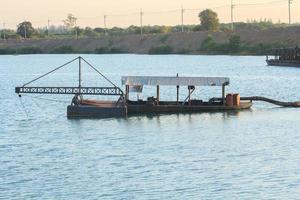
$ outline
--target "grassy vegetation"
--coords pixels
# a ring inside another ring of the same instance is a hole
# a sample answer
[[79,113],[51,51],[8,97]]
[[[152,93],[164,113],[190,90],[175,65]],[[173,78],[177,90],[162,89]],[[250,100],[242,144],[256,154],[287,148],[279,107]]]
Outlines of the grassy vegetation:
[[76,50],[71,46],[67,46],[63,45],[63,46],[58,47],[50,51],[51,54],[66,54],[76,53],[80,52]]
[[25,54],[39,54],[43,53],[41,49],[37,47],[31,46],[27,47],[15,48],[1,48],[0,51],[0,55],[8,55]]
[[123,50],[123,49],[116,47],[99,47],[101,48],[96,48],[94,52],[94,53],[99,54],[116,54],[124,53],[128,52]]
[[170,46],[165,44],[161,44],[161,45],[150,48],[148,53],[151,54],[170,54],[174,53],[173,51],[173,47]]
[[218,43],[210,36],[209,36],[202,42],[198,51],[199,54],[212,54],[233,55],[263,55],[267,54],[270,49],[275,48],[282,48],[287,47],[287,45],[283,43],[278,43],[266,44],[262,43],[256,44],[248,44],[241,41],[240,36],[236,35],[232,35],[229,39],[227,43]]

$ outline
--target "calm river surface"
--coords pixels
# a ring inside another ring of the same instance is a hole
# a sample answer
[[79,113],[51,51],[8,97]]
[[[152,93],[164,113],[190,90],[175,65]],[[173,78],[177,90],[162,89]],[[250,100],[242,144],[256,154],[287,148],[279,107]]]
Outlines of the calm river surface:
[[[149,116],[136,116],[125,119],[92,119],[68,120],[66,116],[66,108],[73,96],[25,95],[20,99],[14,92],[14,87],[22,84],[79,55],[28,55],[26,56],[0,56],[0,120],[0,199],[295,199],[300,198],[300,109],[288,108],[281,108],[265,103],[255,103],[253,110],[236,113],[213,113]],[[242,96],[261,95],[281,100],[295,101],[300,99],[300,68],[267,67],[263,57],[207,56],[181,56],[177,55],[165,56],[131,55],[82,55],[121,87],[120,79],[122,75],[158,75],[173,76],[177,74],[184,76],[226,76],[232,80],[227,92],[239,92]],[[77,66],[74,64],[32,84],[34,86],[77,86]],[[83,86],[96,86],[107,85],[102,79],[86,66],[84,66]],[[193,97],[207,99],[214,96],[219,97],[222,89],[202,87]],[[161,98],[174,100],[176,96],[176,88],[162,87]],[[155,95],[155,88],[145,87],[143,98]],[[187,94],[187,88],[180,90],[182,100]],[[134,93],[131,98],[136,99]]]

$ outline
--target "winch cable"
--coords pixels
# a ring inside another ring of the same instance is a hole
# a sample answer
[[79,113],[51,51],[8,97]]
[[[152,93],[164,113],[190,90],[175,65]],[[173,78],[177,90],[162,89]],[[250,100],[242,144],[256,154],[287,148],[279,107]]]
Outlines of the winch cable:
[[29,116],[29,115],[23,103],[21,98],[18,98],[22,107],[23,110],[28,120]]
[[38,102],[33,98],[31,98],[32,102],[40,109],[42,109],[42,108]]
[[48,101],[56,102],[60,102],[61,104],[61,102],[65,103],[69,103],[71,101],[66,101],[54,99],[46,98],[42,97],[26,96],[27,97],[34,99],[38,99]]

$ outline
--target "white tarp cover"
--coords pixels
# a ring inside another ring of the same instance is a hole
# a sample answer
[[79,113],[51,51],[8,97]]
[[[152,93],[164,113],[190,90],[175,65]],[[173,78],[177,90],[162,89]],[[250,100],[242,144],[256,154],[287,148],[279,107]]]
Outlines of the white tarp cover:
[[229,78],[223,77],[173,77],[153,76],[123,76],[122,79],[122,85],[137,86],[150,85],[155,86],[153,85],[178,86],[176,85],[183,86],[222,86],[223,84],[228,85],[229,83]]
[[143,87],[142,85],[132,85],[129,87],[129,91],[131,92],[142,93]]

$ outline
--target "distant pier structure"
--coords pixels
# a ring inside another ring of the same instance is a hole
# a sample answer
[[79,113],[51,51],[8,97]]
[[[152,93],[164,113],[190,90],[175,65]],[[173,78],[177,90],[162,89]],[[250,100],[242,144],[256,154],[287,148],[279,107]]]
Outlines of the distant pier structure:
[[268,65],[273,66],[283,66],[300,67],[300,48],[298,47],[294,47],[296,48],[288,48],[272,49],[268,55],[266,57],[266,61]]

